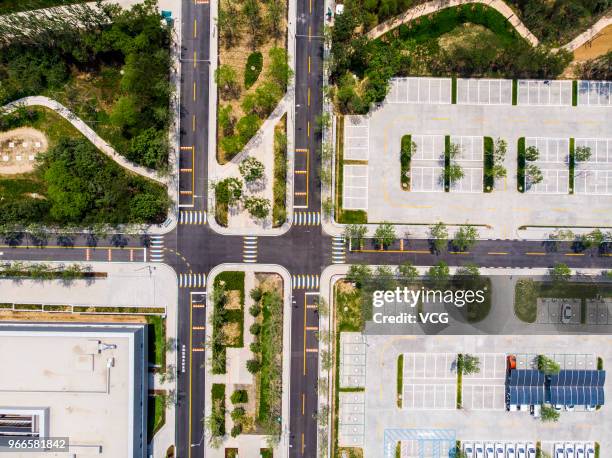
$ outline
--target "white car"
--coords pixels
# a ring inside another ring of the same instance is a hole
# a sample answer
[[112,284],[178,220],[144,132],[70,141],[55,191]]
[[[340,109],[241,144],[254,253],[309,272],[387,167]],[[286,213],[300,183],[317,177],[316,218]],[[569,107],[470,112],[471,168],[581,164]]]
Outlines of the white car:
[[565,458],[565,454],[563,445],[560,444],[556,444],[554,450],[554,458]]
[[566,405],[565,408],[566,411],[571,412],[575,411],[575,406],[573,405]]
[[504,445],[499,443],[498,442],[495,446],[495,458],[505,458],[505,452]]
[[517,454],[517,458],[526,458],[526,449],[524,444],[517,444],[516,449]]
[[475,453],[476,458],[485,458],[484,455],[484,447],[482,443],[476,443],[475,446]]
[[487,443],[485,446],[485,457],[488,458],[495,458],[494,453],[494,445],[491,443]]
[[463,449],[464,452],[466,456],[466,458],[474,458],[474,449],[473,444],[467,443],[469,444],[464,444]]
[[514,445],[512,444],[507,444],[506,447],[506,458],[516,458],[516,454]]
[[566,443],[565,446],[565,450],[566,458],[576,458],[575,456],[575,452],[574,445],[570,443]]
[[536,448],[535,444],[531,443],[528,443],[527,446],[527,458],[536,458]]
[[576,454],[576,458],[585,458],[585,449],[583,444],[577,444],[575,448]]

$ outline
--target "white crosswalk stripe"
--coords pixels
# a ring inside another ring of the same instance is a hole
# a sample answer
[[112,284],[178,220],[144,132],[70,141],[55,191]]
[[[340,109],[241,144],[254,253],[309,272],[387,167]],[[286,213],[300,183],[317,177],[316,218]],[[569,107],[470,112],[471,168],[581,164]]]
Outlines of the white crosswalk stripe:
[[300,274],[296,275],[292,275],[292,285],[293,289],[319,289],[319,279],[320,281],[319,275],[307,274]]
[[152,262],[164,262],[164,250],[165,252],[164,243],[164,235],[152,235],[151,237],[149,249],[149,260]]
[[179,273],[179,288],[201,288],[205,286],[206,279],[206,275],[203,273]]
[[345,241],[344,237],[340,236],[333,237],[331,242],[332,244],[332,263],[336,264],[340,264],[345,263]]
[[207,220],[207,216],[205,211],[185,210],[180,210],[179,220],[179,224],[192,225],[201,225],[206,224]]
[[244,236],[243,239],[243,262],[248,263],[257,263],[257,255],[258,241],[257,237],[253,236]]
[[321,212],[303,212],[299,211],[294,213],[293,218],[293,224],[297,226],[313,226],[321,224]]

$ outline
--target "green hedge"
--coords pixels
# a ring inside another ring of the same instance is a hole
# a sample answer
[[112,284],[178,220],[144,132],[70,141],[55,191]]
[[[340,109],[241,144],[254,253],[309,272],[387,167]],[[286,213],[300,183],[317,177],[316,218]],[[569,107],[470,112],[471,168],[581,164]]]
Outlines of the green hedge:
[[257,51],[252,53],[248,56],[245,68],[244,83],[246,89],[249,89],[257,80],[261,72],[263,65],[263,56],[261,52]]
[[210,434],[214,437],[220,437],[225,435],[225,414],[226,410],[225,403],[225,384],[214,383],[211,390],[212,400],[212,410],[209,422]]
[[521,137],[518,141],[517,150],[517,190],[521,193],[525,191],[524,187],[525,181],[525,167],[526,163],[525,152],[525,138]]
[[457,79],[456,77],[452,77],[451,90],[451,102],[452,104],[456,104],[457,102]]
[[412,144],[411,135],[404,135],[401,139],[401,149],[400,153],[401,171],[401,185],[404,190],[410,190],[410,170],[411,154]]
[[341,210],[341,216],[338,222],[342,224],[367,224],[367,212],[362,210]]
[[451,143],[450,136],[446,134],[445,139],[445,144],[444,167],[444,186],[445,192],[449,192],[450,188],[450,178],[448,172],[450,165],[450,151]]
[[492,137],[484,137],[484,171],[483,192],[489,193],[493,190],[494,184],[493,170],[494,162],[494,145]]
[[513,79],[512,82],[512,105],[517,105],[518,99],[518,83],[517,79]]
[[578,82],[575,80],[573,80],[572,83],[572,106],[577,106],[578,102]]
[[403,383],[403,371],[404,355],[400,354],[398,357],[397,366],[397,404],[398,408],[402,408]]

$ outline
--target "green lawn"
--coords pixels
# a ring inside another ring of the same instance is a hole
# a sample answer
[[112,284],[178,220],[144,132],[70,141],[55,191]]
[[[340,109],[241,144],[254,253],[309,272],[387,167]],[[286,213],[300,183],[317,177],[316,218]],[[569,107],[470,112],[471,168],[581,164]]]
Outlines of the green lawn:
[[147,315],[146,319],[148,326],[148,346],[149,362],[160,367],[162,371],[165,369],[166,361],[166,322],[163,317],[154,315]]
[[274,148],[274,175],[273,194],[274,198],[273,207],[273,223],[275,227],[281,226],[286,220],[286,198],[287,188],[286,184],[287,170],[287,138],[286,134],[287,126],[287,116],[286,113],[275,127]]
[[163,397],[159,396],[148,396],[147,434],[150,441],[157,431],[162,427],[165,422],[165,409]]

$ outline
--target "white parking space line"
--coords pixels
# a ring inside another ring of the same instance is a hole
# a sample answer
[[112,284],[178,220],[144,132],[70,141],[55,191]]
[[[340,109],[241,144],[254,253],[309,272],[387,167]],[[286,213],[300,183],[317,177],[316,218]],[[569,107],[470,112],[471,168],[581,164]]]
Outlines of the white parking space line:
[[512,80],[502,79],[471,79],[457,78],[457,104],[467,104],[478,105],[482,104],[489,105],[512,105]]
[[569,170],[551,169],[542,169],[543,180],[540,183],[529,186],[525,185],[526,192],[529,192],[541,194],[567,194],[569,191]]
[[367,117],[363,116],[348,116],[345,118],[344,135],[344,159],[349,160],[368,160],[369,156],[369,121]]
[[395,78],[391,80],[390,85],[391,87],[386,100],[389,103],[410,103],[433,104],[451,104],[451,90],[452,80],[449,78],[427,78],[409,77],[407,78]]
[[518,94],[517,101],[518,105],[547,106],[572,106],[572,82],[567,80],[518,80]]
[[413,135],[412,140],[416,146],[416,152],[412,156],[412,161],[433,161],[444,160],[445,150],[445,140],[443,135]]
[[460,150],[459,154],[455,158],[456,161],[477,161],[482,162],[484,159],[484,140],[482,136],[450,136],[450,142],[459,146]]
[[539,156],[536,162],[539,163],[568,163],[569,157],[569,138],[563,138],[531,137],[527,137],[525,140],[525,147],[527,148],[533,146],[537,148],[539,152]]
[[451,353],[404,353],[404,373],[403,378],[406,382],[403,387],[403,408],[418,410],[456,410],[456,375],[452,370],[456,355]]
[[415,167],[411,166],[411,191],[416,192],[444,192],[444,185],[443,181],[444,171],[444,167]]
[[612,195],[612,170],[576,170],[574,180],[574,192],[577,194],[605,195]]
[[596,81],[582,80],[578,82],[578,98],[577,102],[579,106],[612,106],[612,82],[608,81]]
[[[589,160],[583,162],[583,164],[592,163],[612,163],[612,139],[600,138],[575,138],[575,148],[582,147],[588,147],[591,151],[591,156]],[[577,165],[580,161],[576,160]]]
[[450,191],[458,193],[476,193],[483,192],[483,168],[462,168],[464,175],[461,179],[451,182]]
[[368,165],[348,165],[344,165],[343,178],[343,208],[350,210],[367,210],[368,206]]

